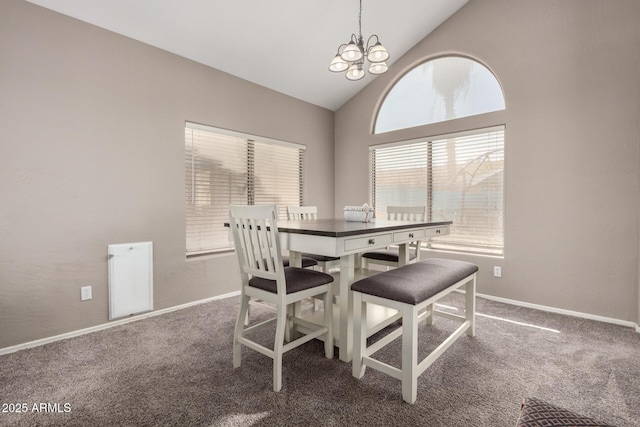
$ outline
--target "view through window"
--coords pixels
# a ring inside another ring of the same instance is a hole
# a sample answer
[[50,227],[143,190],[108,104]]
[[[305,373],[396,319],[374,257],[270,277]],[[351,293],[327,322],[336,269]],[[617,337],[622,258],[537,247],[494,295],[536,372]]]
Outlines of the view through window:
[[417,66],[402,77],[387,94],[380,108],[376,119],[375,130],[376,134],[434,123],[506,109],[500,84],[491,71],[483,65],[471,59],[457,56],[448,56],[434,59]]
[[438,238],[428,243],[430,248],[498,255],[503,255],[504,239],[504,125],[493,128],[423,140],[374,146],[370,150],[370,175],[371,203],[375,208],[377,217],[386,217],[386,206],[426,205],[428,221],[453,221],[450,235]]
[[[411,141],[401,141],[370,147],[370,198],[378,216],[385,216],[387,205],[426,205],[429,221],[453,221],[450,235],[437,238],[427,244],[433,248],[496,255],[504,255],[504,176],[505,158],[504,141],[505,125],[496,126],[496,112],[506,109],[501,86],[493,73],[480,62],[461,56],[445,56],[429,60],[415,67],[400,78],[388,92],[377,113],[374,132],[377,134],[449,121],[448,127],[455,133],[442,136],[418,138]],[[485,129],[471,129],[459,127],[463,121],[455,120],[469,116],[481,116],[474,124]]]

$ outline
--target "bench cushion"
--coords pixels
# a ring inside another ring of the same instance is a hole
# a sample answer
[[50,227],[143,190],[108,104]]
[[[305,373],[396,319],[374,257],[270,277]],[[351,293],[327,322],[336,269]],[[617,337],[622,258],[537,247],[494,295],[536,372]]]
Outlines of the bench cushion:
[[551,427],[555,426],[570,427],[614,427],[612,426],[578,414],[535,398],[526,398],[522,405],[522,411],[515,427],[534,427],[547,426]]
[[395,269],[377,274],[358,281],[351,285],[351,290],[409,304],[415,305],[420,303],[476,272],[479,268],[474,264],[462,261],[431,258]]

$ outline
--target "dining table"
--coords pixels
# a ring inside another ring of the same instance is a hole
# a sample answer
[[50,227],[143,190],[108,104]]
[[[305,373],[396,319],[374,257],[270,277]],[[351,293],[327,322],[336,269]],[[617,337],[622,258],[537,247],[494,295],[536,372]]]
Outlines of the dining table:
[[[282,248],[289,251],[290,266],[301,267],[302,253],[308,253],[340,258],[340,271],[334,293],[336,301],[333,308],[334,328],[334,345],[338,347],[339,359],[345,362],[352,361],[353,343],[353,297],[350,286],[359,275],[371,273],[357,272],[361,268],[360,255],[367,251],[383,249],[394,245],[398,246],[399,266],[406,265],[410,258],[409,243],[420,240],[427,241],[433,238],[449,234],[452,221],[391,220],[376,218],[368,222],[348,221],[342,218],[307,220],[278,220],[278,229]],[[395,310],[378,306],[367,306],[368,315],[367,330],[369,336],[379,331],[397,319],[399,315]],[[323,316],[322,309],[305,314],[305,320],[321,324]]]

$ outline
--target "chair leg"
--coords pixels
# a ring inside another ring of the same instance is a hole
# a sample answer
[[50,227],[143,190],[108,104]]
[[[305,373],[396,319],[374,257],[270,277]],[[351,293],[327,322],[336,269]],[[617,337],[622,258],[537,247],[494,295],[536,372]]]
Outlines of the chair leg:
[[415,403],[417,396],[417,372],[418,332],[417,312],[416,307],[411,304],[403,308],[402,341],[402,390],[403,400],[411,404]]
[[466,299],[465,314],[466,320],[470,322],[470,326],[467,330],[467,335],[471,337],[475,337],[475,296],[476,280],[474,275],[472,279],[466,285]]
[[282,387],[282,364],[283,352],[285,329],[287,329],[287,306],[280,305],[278,308],[274,346],[273,363],[273,388],[274,392],[279,392]]
[[354,325],[353,348],[352,371],[352,376],[359,379],[364,376],[366,366],[363,363],[363,356],[366,350],[366,315],[367,308],[366,303],[362,301],[362,294],[359,292],[353,292],[353,321]]
[[333,297],[331,292],[326,292],[324,295],[324,318],[325,324],[328,330],[325,336],[324,346],[325,348],[325,356],[330,359],[334,357],[333,322],[333,305],[332,301]]
[[233,367],[237,368],[241,366],[241,345],[238,339],[242,335],[246,321],[248,325],[248,317],[249,303],[250,297],[243,295],[241,300],[241,304],[239,314],[236,322],[234,334],[233,351]]

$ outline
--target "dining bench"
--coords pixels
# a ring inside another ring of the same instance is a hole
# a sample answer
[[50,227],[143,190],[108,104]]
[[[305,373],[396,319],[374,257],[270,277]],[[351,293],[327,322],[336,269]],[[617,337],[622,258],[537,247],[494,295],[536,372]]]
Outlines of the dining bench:
[[[468,262],[453,260],[432,258],[367,277],[351,284],[353,295],[354,345],[352,370],[353,376],[359,379],[363,377],[366,366],[401,380],[403,401],[414,404],[417,397],[417,378],[458,338],[465,333],[472,338],[475,333],[475,293],[477,265]],[[435,315],[461,322],[462,324],[425,358],[418,363],[418,325],[425,318],[428,325],[433,325]],[[397,309],[401,315],[402,326],[367,347],[367,303]],[[464,287],[465,291],[465,316],[435,310],[435,302],[452,292]],[[397,368],[373,358],[372,355],[396,339],[402,335],[402,347],[401,368]]]

